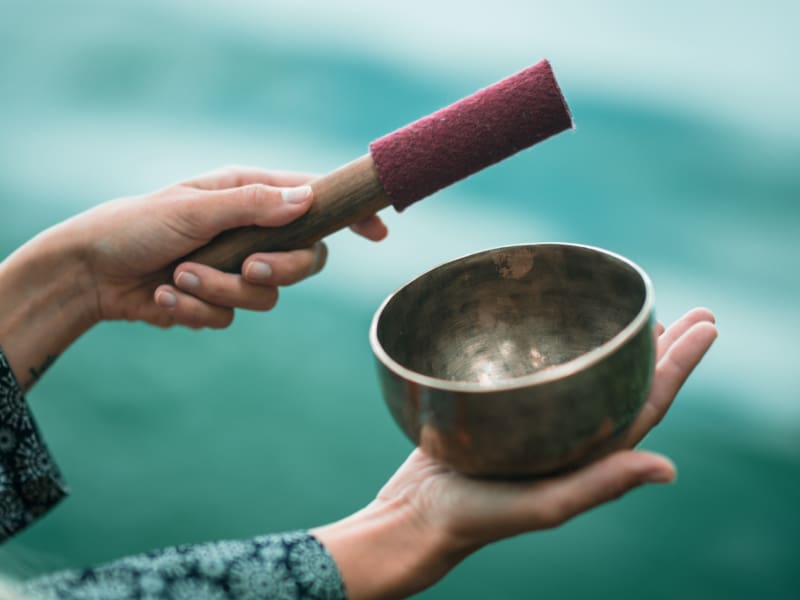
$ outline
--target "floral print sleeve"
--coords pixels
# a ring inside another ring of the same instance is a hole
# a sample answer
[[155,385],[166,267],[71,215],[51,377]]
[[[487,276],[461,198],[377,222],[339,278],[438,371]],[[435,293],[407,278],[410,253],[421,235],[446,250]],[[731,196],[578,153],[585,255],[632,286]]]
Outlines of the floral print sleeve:
[[261,536],[243,541],[224,541],[188,546],[180,546],[122,559],[97,568],[59,573],[30,581],[22,587],[23,597],[35,600],[101,599],[106,600],[149,599],[195,600],[342,599],[345,595],[340,575],[332,557],[316,538],[305,532]]
[[51,508],[66,495],[66,487],[57,467],[51,458],[27,405],[19,385],[0,347],[0,542],[10,537],[25,527]]
[[[343,583],[333,558],[316,538],[304,531],[284,534],[262,536],[243,541],[224,541],[188,546],[180,546],[122,559],[97,568],[62,572],[35,579],[21,585],[22,597],[32,600],[98,599],[102,600],[144,599],[239,600],[262,599],[312,599],[329,600],[345,598]],[[65,484],[43,441],[27,405],[20,387],[0,347],[0,541],[11,537],[51,508],[67,494]]]

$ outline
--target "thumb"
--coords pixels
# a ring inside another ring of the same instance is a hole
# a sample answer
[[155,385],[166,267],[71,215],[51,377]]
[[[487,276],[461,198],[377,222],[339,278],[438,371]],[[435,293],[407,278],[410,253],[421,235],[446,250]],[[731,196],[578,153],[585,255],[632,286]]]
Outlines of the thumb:
[[616,452],[578,470],[555,478],[544,480],[530,484],[526,494],[521,494],[516,500],[516,505],[510,512],[526,515],[524,519],[527,523],[526,529],[540,529],[556,527],[575,516],[602,504],[615,500],[635,488],[648,483],[667,483],[673,481],[675,476],[675,467],[667,458],[651,453],[631,450]]
[[220,190],[200,191],[193,202],[191,220],[199,230],[198,235],[204,237],[212,237],[225,230],[246,226],[277,227],[287,224],[302,215],[310,208],[313,198],[312,188],[307,185],[296,187],[281,188],[260,184],[252,184],[239,187]]

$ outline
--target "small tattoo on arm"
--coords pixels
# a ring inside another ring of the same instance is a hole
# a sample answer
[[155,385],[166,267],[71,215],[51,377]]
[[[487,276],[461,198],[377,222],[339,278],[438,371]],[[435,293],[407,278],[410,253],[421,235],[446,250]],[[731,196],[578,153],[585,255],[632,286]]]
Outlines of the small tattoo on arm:
[[38,368],[32,367],[29,369],[30,379],[24,387],[28,389],[37,381],[38,381],[55,361],[58,357],[58,355],[50,355],[48,354],[42,364]]

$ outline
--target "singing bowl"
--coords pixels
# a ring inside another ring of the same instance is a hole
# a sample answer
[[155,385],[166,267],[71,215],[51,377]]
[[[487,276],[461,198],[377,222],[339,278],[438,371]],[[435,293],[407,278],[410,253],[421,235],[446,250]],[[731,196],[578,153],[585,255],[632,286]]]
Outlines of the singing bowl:
[[466,475],[509,478],[539,476],[575,468],[608,452],[629,428],[647,396],[654,367],[654,296],[649,276],[633,262],[606,250],[574,244],[544,243],[497,248],[453,260],[424,273],[388,297],[374,315],[369,337],[377,362],[384,399],[395,421],[410,439],[434,459]]

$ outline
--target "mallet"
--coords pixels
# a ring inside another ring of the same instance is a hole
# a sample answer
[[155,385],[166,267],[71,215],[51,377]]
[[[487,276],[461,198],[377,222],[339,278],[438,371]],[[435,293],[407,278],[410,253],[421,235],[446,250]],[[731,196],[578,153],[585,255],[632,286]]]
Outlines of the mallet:
[[361,221],[390,204],[400,211],[435,192],[549,137],[572,127],[571,116],[548,61],[543,60],[535,65],[372,142],[369,146],[369,153],[310,183],[314,196],[313,204],[307,213],[288,225],[277,228],[248,227],[226,231],[185,259],[238,273],[244,260],[252,253],[289,250],[307,247],[335,231]]

